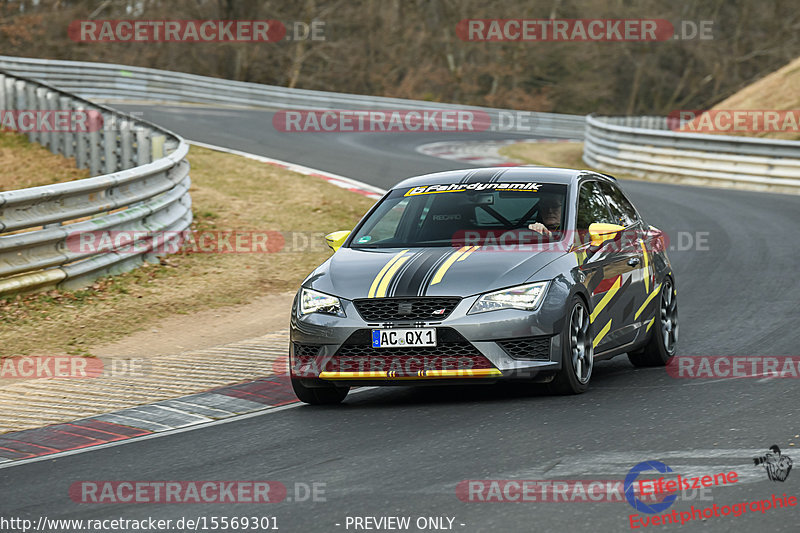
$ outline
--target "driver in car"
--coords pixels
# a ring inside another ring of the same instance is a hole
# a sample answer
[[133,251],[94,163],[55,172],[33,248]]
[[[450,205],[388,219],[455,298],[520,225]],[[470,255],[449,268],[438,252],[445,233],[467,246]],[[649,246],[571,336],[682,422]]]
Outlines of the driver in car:
[[552,232],[560,229],[563,206],[563,199],[557,195],[548,195],[541,197],[537,218],[537,222],[530,224],[527,228],[548,237],[551,236]]

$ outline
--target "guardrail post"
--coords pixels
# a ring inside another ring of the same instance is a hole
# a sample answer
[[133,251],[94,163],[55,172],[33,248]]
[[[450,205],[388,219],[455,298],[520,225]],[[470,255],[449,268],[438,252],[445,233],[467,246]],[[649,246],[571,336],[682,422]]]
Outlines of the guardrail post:
[[137,158],[137,165],[143,165],[151,162],[151,151],[150,134],[149,129],[141,126],[136,128]]
[[32,85],[28,85],[33,89],[30,93],[33,97],[28,99],[28,108],[36,111],[36,115],[34,118],[34,122],[33,129],[35,141],[45,147],[49,148],[50,134],[45,130],[40,130],[37,123],[39,119],[39,115],[47,110],[47,89],[43,88],[36,88],[34,89]]
[[[35,109],[36,107],[35,87],[34,86],[23,81],[18,81],[16,85],[16,110],[21,111],[29,109]],[[36,142],[40,138],[35,131],[28,132],[27,135],[30,142]]]
[[112,173],[118,170],[117,155],[117,146],[118,142],[116,129],[117,123],[113,114],[103,113],[103,130],[102,134],[104,149],[104,163],[105,173]]
[[75,117],[76,119],[76,114],[70,98],[62,95],[58,100],[60,103],[60,108],[69,112],[69,124],[68,131],[61,134],[62,144],[61,143],[62,154],[66,157],[75,157],[75,141],[77,134]]
[[54,117],[49,117],[48,124],[52,125],[52,130],[49,134],[50,142],[50,149],[52,153],[63,154],[64,137],[66,132],[59,131],[61,127],[61,121],[57,121],[55,113],[58,111],[59,105],[58,106],[59,99],[57,93],[49,91],[46,94],[46,110],[54,113]]
[[[88,159],[89,161],[89,132],[76,132],[75,137],[75,151],[76,167],[83,169],[89,166]],[[75,108],[76,113],[85,113],[85,108],[81,105],[77,105]]]
[[129,120],[119,120],[120,134],[120,149],[121,153],[120,170],[131,168],[136,166],[133,156],[133,139],[131,130],[132,124]]
[[6,110],[15,110],[16,99],[15,96],[15,80],[12,78],[5,78],[4,84],[5,88],[5,101],[1,102]]
[[162,135],[152,135],[150,139],[152,148],[151,155],[152,160],[156,160],[161,158],[165,156],[165,148],[166,136]]
[[100,154],[102,138],[101,137],[101,131],[96,129],[88,134],[89,139],[89,168],[91,176],[96,176],[101,174],[102,167],[101,152]]

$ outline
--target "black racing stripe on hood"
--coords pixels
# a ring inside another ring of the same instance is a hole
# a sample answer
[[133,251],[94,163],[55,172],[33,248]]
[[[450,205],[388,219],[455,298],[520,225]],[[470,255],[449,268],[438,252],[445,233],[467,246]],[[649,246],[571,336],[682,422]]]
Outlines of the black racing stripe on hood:
[[440,264],[442,259],[454,251],[452,247],[442,247],[440,248],[433,248],[426,250],[417,256],[411,263],[402,275],[397,276],[397,282],[392,296],[399,297],[409,297],[418,295],[424,282],[429,276],[431,271]]
[[502,174],[506,169],[499,171],[496,169],[482,169],[474,172],[468,175],[464,181],[464,183],[489,182],[497,176],[495,175]]
[[490,183],[497,182],[499,182],[501,177],[507,172],[507,169],[502,169],[497,172],[496,173],[490,181]]
[[432,266],[428,271],[425,276],[420,285],[418,295],[422,296],[426,295],[428,290],[430,286],[430,282],[438,269],[454,252],[455,254],[458,249],[450,248],[450,253],[446,253],[439,258]]
[[468,183],[470,178],[476,171],[469,171],[464,174],[458,182],[458,183],[462,184],[464,183]]
[[418,252],[413,254],[409,260],[405,262],[392,278],[387,288],[386,297],[393,297],[399,282],[410,269],[413,269],[413,265],[417,262],[422,255],[422,253]]

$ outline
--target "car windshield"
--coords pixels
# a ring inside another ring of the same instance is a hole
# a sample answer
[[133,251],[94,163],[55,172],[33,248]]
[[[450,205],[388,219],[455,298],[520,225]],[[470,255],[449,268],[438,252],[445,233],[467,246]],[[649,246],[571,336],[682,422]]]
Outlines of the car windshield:
[[358,229],[350,244],[352,248],[423,247],[430,246],[457,246],[495,240],[504,244],[519,244],[559,240],[564,227],[566,184],[522,183],[485,183],[433,185],[393,190]]

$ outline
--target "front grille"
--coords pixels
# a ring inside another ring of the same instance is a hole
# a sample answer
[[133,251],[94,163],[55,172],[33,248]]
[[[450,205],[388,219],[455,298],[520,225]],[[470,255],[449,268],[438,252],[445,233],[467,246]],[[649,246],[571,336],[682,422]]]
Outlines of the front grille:
[[355,307],[364,320],[371,322],[411,320],[440,320],[446,318],[460,302],[460,298],[423,297],[425,298],[375,298],[354,300]]
[[510,339],[497,342],[510,357],[517,359],[540,360],[550,361],[550,337],[529,337],[525,338]]

